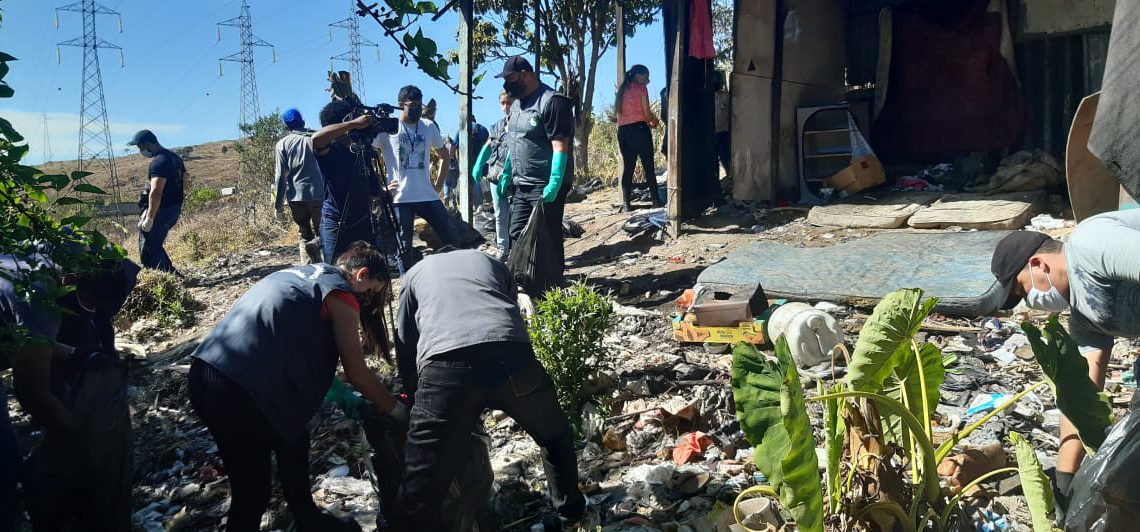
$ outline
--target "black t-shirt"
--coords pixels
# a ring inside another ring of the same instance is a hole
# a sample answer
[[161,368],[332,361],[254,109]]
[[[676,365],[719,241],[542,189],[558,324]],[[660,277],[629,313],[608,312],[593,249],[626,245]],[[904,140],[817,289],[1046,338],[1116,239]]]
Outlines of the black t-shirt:
[[183,181],[185,170],[184,164],[180,157],[166,148],[162,148],[151,159],[149,164],[148,179],[162,178],[166,180],[163,189],[160,209],[168,207],[181,206],[184,198]]
[[[542,119],[548,138],[553,139],[559,138],[573,140],[575,127],[572,104],[568,98],[562,97],[553,97],[541,112]],[[542,91],[537,91],[525,100],[522,107],[529,107],[534,105],[534,100],[540,97]]]
[[340,221],[343,227],[350,227],[362,222],[370,220],[371,197],[379,195],[379,183],[362,175],[357,163],[357,155],[352,153],[350,149],[340,142],[333,142],[324,155],[316,154],[317,162],[325,181],[325,197],[322,214],[324,218]]

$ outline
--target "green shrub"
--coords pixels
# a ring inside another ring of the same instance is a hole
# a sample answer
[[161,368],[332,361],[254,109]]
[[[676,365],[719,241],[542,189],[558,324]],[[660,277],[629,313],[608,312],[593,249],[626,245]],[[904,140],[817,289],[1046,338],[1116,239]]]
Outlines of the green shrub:
[[577,433],[580,429],[582,408],[585,400],[582,391],[589,377],[596,369],[611,366],[612,354],[602,344],[602,338],[611,323],[613,312],[611,299],[596,292],[582,281],[570,287],[550,290],[536,305],[536,315],[532,318],[529,330],[535,353],[553,380],[559,402]]
[[186,211],[194,211],[199,210],[208,204],[220,198],[221,194],[217,188],[204,187],[193,189],[186,197],[184,203]]
[[171,273],[145,268],[139,275],[136,287],[130,294],[121,311],[121,315],[131,320],[137,320],[143,318],[156,318],[161,326],[166,327],[192,324],[193,311],[199,304],[193,299],[180,279]]

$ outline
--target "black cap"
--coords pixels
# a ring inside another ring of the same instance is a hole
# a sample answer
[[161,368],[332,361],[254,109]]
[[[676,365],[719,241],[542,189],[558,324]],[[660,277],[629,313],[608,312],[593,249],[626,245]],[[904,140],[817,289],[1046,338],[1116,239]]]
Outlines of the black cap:
[[142,143],[157,143],[157,137],[149,130],[144,129],[137,132],[133,137],[131,141],[126,144],[133,146]]
[[1026,266],[1031,257],[1040,249],[1043,244],[1052,239],[1046,234],[1029,231],[1016,231],[1003,238],[996,246],[991,263],[991,271],[1005,290],[1007,297],[1001,309],[1004,310],[1014,308],[1021,298],[1011,294],[1012,287],[1017,277]]
[[502,72],[494,77],[499,78],[504,78],[509,75],[521,72],[534,72],[534,69],[527,59],[521,55],[508,58],[504,65]]

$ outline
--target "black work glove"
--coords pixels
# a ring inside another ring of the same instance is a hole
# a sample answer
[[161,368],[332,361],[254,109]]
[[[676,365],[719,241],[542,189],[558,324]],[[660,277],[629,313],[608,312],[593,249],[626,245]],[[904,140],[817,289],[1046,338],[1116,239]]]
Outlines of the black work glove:
[[69,360],[73,367],[79,370],[126,369],[124,365],[117,353],[107,353],[97,348],[93,348],[77,347],[69,356]]

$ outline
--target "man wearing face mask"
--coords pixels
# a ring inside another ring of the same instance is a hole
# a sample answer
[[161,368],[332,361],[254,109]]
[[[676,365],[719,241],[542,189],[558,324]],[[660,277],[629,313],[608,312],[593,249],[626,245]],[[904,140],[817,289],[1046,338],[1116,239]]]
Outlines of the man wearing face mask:
[[137,132],[128,144],[137,147],[140,154],[150,160],[148,174],[148,183],[144,202],[140,200],[140,206],[144,209],[138,225],[139,237],[140,261],[143,267],[176,273],[169,256],[163,247],[166,237],[180,216],[184,195],[184,187],[185,167],[181,158],[159,144],[155,135],[151,131],[143,129]]
[[[993,256],[991,267],[993,273],[1010,294],[1003,308],[1010,309],[1023,299],[1031,309],[1052,312],[1070,310],[1069,331],[1089,363],[1089,378],[1102,389],[1115,337],[1140,337],[1140,210],[1105,213],[1092,217],[1079,224],[1065,245],[1041,233],[1019,231],[1011,234],[999,242]],[[1068,492],[1068,485],[1084,457],[1084,449],[1072,424],[1063,417],[1061,427],[1061,443],[1057,463],[1057,487],[1063,508]]]
[[508,119],[508,141],[509,153],[499,185],[500,198],[509,185],[514,185],[514,194],[511,201],[511,241],[517,241],[537,204],[544,203],[548,233],[556,246],[558,268],[562,269],[564,261],[562,222],[566,199],[573,182],[573,161],[574,121],[572,105],[569,99],[541,82],[530,63],[522,55],[507,59],[502,72],[495,77],[504,78],[503,89],[516,100]]
[[[402,109],[397,134],[382,132],[375,137],[373,146],[381,150],[387,169],[390,190],[394,192],[393,203],[400,226],[399,235],[404,245],[403,249],[411,251],[415,219],[417,216],[427,221],[445,245],[455,244],[456,238],[448,212],[429,179],[430,162],[429,151],[434,150],[441,161],[437,182],[442,182],[448,171],[450,157],[438,128],[434,123],[421,116],[424,110],[421,89],[410,85],[401,88],[398,94],[398,103]],[[410,269],[415,261],[415,253],[407,253],[408,257],[400,259],[399,269],[402,274]]]

